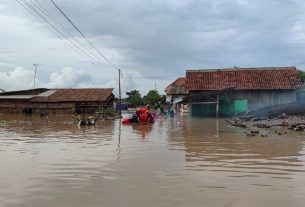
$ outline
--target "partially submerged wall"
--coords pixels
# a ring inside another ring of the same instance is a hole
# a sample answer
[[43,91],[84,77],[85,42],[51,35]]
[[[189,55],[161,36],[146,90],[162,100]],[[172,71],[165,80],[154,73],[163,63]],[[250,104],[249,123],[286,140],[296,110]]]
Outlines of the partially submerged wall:
[[248,109],[250,110],[254,110],[274,105],[291,103],[296,101],[297,99],[297,95],[296,90],[257,90],[253,91],[239,91],[233,92],[229,95],[229,99],[234,100],[248,100]]
[[305,115],[305,102],[301,101],[297,101],[292,103],[286,104],[275,105],[255,110],[249,112],[249,115],[252,115],[260,117],[273,117],[284,114],[291,115]]
[[[232,116],[241,113],[255,110],[271,106],[282,104],[286,104],[294,102],[297,100],[297,90],[250,90],[246,91],[232,91],[226,94],[219,94],[219,116]],[[191,103],[191,114],[195,116],[216,116],[216,103],[205,104],[204,101],[209,102],[209,99],[203,97],[202,102],[197,102]],[[213,96],[214,100],[216,98]]]

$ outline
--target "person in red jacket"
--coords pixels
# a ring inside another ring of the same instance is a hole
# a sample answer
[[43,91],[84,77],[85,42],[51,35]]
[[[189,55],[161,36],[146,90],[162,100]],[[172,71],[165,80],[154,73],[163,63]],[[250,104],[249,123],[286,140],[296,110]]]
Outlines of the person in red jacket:
[[150,104],[148,104],[146,105],[146,109],[145,113],[147,113],[148,121],[148,123],[154,123],[154,117],[152,113],[151,115],[150,108]]
[[139,115],[139,123],[145,124],[143,123],[148,123],[149,119],[148,121],[148,114],[143,110],[142,110]]

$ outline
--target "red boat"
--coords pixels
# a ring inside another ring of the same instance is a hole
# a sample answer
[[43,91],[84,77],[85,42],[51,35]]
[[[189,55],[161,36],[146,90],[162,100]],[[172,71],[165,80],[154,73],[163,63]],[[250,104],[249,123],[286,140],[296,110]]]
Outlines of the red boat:
[[140,116],[134,115],[130,118],[128,117],[122,119],[122,123],[125,124],[134,123],[138,123],[143,125],[153,123],[155,122],[154,116],[152,114],[146,115],[148,114],[140,114]]

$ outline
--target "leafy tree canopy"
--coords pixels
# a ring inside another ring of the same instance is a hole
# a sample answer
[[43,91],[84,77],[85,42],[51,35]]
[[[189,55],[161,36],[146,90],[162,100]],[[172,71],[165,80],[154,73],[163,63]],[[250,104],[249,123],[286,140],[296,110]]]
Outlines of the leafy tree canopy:
[[166,104],[166,95],[162,95],[161,98],[161,100],[160,100],[162,104]]
[[131,105],[135,106],[135,107],[143,105],[143,98],[142,98],[140,93],[138,92],[140,91],[134,90],[129,91],[131,92],[126,92],[127,98],[127,102]]
[[305,83],[305,71],[299,70],[298,70],[300,77],[303,83]]
[[159,102],[161,101],[161,95],[157,92],[159,91],[154,90],[150,90],[147,94],[147,95],[143,97],[145,103],[148,104],[154,105]]

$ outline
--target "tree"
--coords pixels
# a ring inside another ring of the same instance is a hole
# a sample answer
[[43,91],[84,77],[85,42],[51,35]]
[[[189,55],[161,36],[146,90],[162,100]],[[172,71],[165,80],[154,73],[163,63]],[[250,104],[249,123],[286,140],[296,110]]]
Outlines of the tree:
[[159,93],[157,92],[159,91],[154,90],[150,90],[147,94],[147,95],[143,97],[145,103],[148,104],[154,105],[159,102],[161,101],[161,97]]
[[297,92],[297,96],[298,100],[305,101],[305,71],[299,70],[298,69],[299,75],[300,77],[303,84],[303,85],[300,91]]
[[131,105],[135,107],[143,105],[143,98],[142,98],[140,93],[138,92],[140,91],[134,90],[129,91],[131,92],[126,92],[127,97],[128,95],[127,99],[127,102]]
[[298,70],[300,78],[301,78],[303,85],[305,82],[305,71],[299,70]]
[[162,104],[166,104],[166,95],[162,95],[160,100]]

